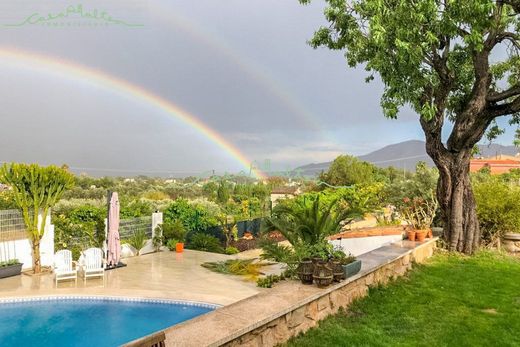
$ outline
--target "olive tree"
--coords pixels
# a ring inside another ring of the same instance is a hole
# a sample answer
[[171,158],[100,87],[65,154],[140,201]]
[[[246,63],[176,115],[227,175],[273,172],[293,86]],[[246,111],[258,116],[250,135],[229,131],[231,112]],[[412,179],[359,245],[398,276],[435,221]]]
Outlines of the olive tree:
[[[495,123],[498,117],[508,117],[511,124],[518,124],[520,119],[520,0],[326,0],[325,16],[330,26],[319,28],[310,42],[313,47],[323,46],[343,52],[350,67],[361,65],[368,71],[367,82],[379,76],[384,85],[381,104],[385,117],[396,118],[401,107],[411,107],[417,114],[426,139],[426,150],[439,170],[437,192],[447,243],[451,250],[472,253],[479,245],[480,233],[469,175],[469,164],[473,148],[485,134],[492,139],[504,131]],[[442,140],[443,128],[449,135],[446,142]],[[299,0],[305,4],[312,0]]]
[[[12,163],[4,164],[0,169],[0,182],[6,184],[11,187],[17,206],[21,209],[29,238],[31,242],[32,249],[33,269],[35,273],[41,273],[40,252],[40,242],[44,234],[45,221],[51,208],[57,203],[65,191],[74,185],[74,176],[65,169],[54,166],[42,167],[36,164],[27,164]],[[39,223],[39,216],[41,215],[41,223]]]

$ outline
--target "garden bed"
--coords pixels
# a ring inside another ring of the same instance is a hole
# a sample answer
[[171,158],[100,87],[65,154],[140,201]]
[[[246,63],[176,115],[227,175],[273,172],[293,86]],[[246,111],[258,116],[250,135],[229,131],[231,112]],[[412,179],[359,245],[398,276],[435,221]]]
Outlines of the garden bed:
[[[262,238],[256,237],[251,235],[251,236],[242,237],[236,241],[232,241],[230,246],[237,248],[241,252],[254,249],[260,248],[259,244]],[[280,242],[286,239],[278,232],[270,232],[267,237],[271,240],[276,242]]]

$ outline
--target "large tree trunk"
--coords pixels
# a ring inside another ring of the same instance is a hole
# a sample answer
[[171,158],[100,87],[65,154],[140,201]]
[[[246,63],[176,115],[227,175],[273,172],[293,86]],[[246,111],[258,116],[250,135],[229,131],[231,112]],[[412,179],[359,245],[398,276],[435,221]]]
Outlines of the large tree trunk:
[[456,153],[452,153],[443,148],[427,143],[427,151],[433,159],[439,171],[439,179],[437,189],[437,196],[439,203],[444,230],[444,238],[450,251],[456,251],[471,254],[478,248],[480,241],[480,232],[476,212],[476,204],[473,193],[469,173],[469,166],[472,152],[471,148],[466,148]]

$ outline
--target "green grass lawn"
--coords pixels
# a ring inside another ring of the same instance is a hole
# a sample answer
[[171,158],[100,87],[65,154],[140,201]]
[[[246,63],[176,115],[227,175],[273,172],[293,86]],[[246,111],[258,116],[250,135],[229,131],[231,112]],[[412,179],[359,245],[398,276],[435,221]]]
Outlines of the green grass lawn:
[[288,346],[464,346],[520,346],[520,260],[491,252],[483,252],[473,257],[465,257],[453,255],[437,254],[426,265],[418,266],[407,277],[395,281],[387,286],[371,289],[369,296],[352,304],[347,311],[342,312],[321,322],[319,327],[312,329],[305,334],[289,341]]

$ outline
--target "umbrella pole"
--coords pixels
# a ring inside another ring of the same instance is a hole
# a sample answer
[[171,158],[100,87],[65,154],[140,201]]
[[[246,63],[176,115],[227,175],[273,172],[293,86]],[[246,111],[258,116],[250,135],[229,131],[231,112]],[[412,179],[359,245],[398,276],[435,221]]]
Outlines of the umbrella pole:
[[110,203],[112,195],[112,191],[108,190],[107,191],[107,218],[106,233],[105,237],[106,249],[105,257],[106,261],[106,267],[108,268],[110,267],[108,263],[109,253],[109,249],[108,245],[109,239],[108,237],[110,228]]

